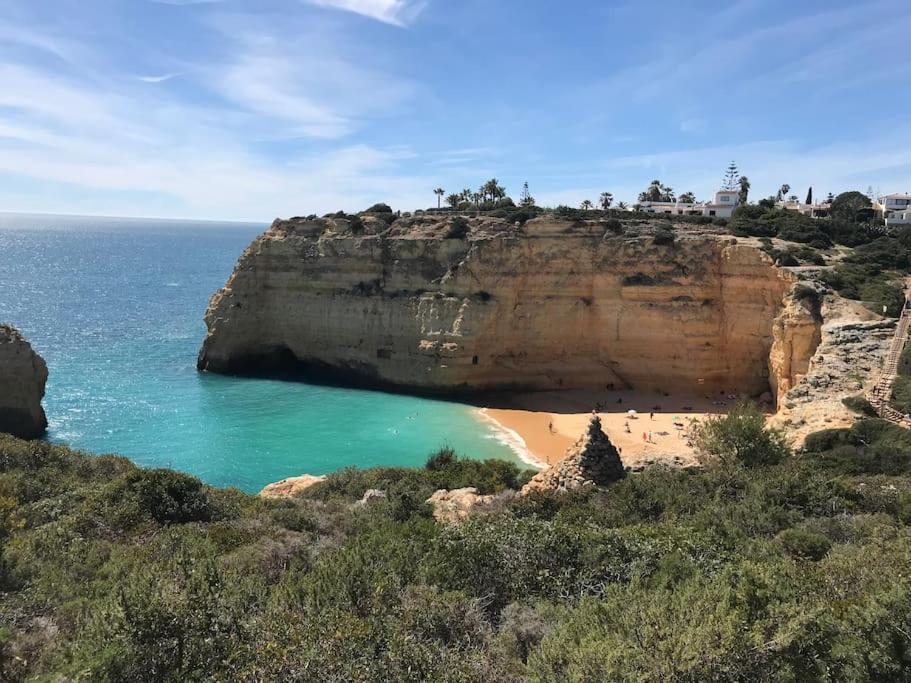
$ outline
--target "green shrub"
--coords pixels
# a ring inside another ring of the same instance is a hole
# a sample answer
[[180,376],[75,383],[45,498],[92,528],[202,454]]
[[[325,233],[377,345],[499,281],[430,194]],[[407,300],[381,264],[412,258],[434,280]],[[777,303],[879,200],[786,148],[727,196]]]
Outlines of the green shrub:
[[842,399],[842,403],[851,410],[862,415],[870,417],[876,417],[877,415],[876,411],[872,404],[863,395],[856,395]]
[[725,466],[738,465],[749,467],[757,467],[776,464],[791,453],[783,431],[765,426],[765,417],[755,405],[743,404],[731,410],[726,416],[710,417],[695,426],[693,430],[693,441],[698,451],[710,462],[717,462]]
[[110,483],[102,492],[102,497],[107,509],[118,508],[132,516],[133,521],[149,518],[160,524],[177,524],[208,521],[213,518],[213,509],[202,483],[195,477],[164,469],[138,470]]
[[804,448],[807,455],[827,467],[842,473],[853,474],[880,474],[899,475],[911,471],[911,432],[884,420],[870,418],[858,421],[848,429],[830,429],[810,434],[805,441]]
[[676,237],[674,232],[672,229],[662,228],[655,232],[653,239],[653,244],[664,246],[674,244]]
[[823,535],[797,528],[790,528],[778,534],[778,540],[785,552],[796,559],[817,561],[823,558],[829,551],[832,543]]
[[445,237],[448,239],[465,239],[468,235],[470,231],[470,226],[468,220],[461,216],[452,217],[451,223],[447,230]]
[[380,213],[389,214],[394,213],[392,209],[388,204],[382,203],[377,203],[366,209],[365,213]]

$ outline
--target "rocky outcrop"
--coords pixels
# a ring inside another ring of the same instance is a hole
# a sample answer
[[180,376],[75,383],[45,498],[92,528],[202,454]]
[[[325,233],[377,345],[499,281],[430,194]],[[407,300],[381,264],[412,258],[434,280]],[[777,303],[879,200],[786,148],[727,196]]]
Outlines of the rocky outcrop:
[[773,320],[772,336],[773,340],[769,355],[769,379],[772,395],[778,403],[809,371],[810,361],[821,340],[821,315],[815,299],[805,298],[799,300],[789,297],[780,313]]
[[479,494],[475,486],[451,490],[441,489],[436,491],[425,502],[432,507],[434,517],[438,522],[454,524],[465,520],[472,512],[490,510],[499,496]]
[[472,219],[466,232],[447,219],[424,217],[387,222],[369,217],[356,221],[339,218],[278,220],[244,252],[224,289],[215,294],[206,313],[207,335],[197,360],[199,369],[227,373],[300,370],[363,383],[437,393],[518,388],[536,390],[614,386],[667,391],[730,391],[758,395],[770,389],[770,371],[787,373],[781,385],[791,383],[813,349],[791,342],[787,362],[768,362],[776,332],[785,341],[791,319],[778,317],[796,278],[748,241],[681,228],[673,244],[657,244],[647,222],[618,235],[606,224],[540,218],[519,227],[492,218]]
[[41,404],[49,371],[44,361],[16,329],[8,325],[0,325],[0,432],[7,432],[22,438],[37,438],[43,435],[47,427],[47,419]]
[[872,387],[878,377],[884,358],[888,351],[895,326],[895,320],[882,320],[857,304],[842,300],[836,302],[843,308],[852,307],[853,311],[833,312],[821,331],[821,341],[809,362],[807,372],[800,381],[782,396],[777,413],[772,420],[773,425],[785,428],[796,446],[800,446],[807,435],[823,429],[849,427],[858,416],[843,404],[843,399],[865,393]]
[[260,491],[259,496],[266,498],[294,498],[312,486],[326,480],[326,476],[318,476],[305,474],[300,476],[291,477],[269,484]]
[[597,415],[593,415],[586,431],[573,446],[568,449],[564,459],[547,469],[535,475],[522,489],[521,494],[527,494],[539,491],[563,492],[589,486],[605,486],[624,477],[625,471],[618,451],[602,429],[601,420]]

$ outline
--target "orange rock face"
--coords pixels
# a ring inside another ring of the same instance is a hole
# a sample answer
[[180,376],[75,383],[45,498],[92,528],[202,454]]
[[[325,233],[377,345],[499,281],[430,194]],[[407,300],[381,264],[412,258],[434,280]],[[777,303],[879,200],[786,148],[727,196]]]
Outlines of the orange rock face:
[[[671,391],[733,391],[755,395],[792,384],[813,351],[811,345],[787,341],[793,318],[780,316],[795,276],[774,266],[768,256],[754,246],[728,236],[680,231],[673,244],[657,245],[645,229],[618,237],[602,225],[537,219],[518,227],[491,219],[473,220],[467,238],[450,239],[444,219],[402,219],[389,228],[368,221],[356,231],[343,219],[294,219],[276,222],[246,250],[225,287],[214,295],[206,315],[208,334],[199,355],[199,369],[230,373],[295,368],[363,382],[431,392],[616,387]],[[770,352],[779,338],[779,359],[770,364]]]

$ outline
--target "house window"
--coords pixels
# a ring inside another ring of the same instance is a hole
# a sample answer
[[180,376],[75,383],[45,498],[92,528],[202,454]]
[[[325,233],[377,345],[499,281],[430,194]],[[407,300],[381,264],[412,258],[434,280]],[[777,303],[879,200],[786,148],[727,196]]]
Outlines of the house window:
[[716,216],[716,211],[714,210],[710,210],[709,213],[710,216]]
[[720,200],[723,202],[728,202],[730,201],[730,197],[724,195],[720,197]]
[[479,359],[480,358],[476,355],[472,357],[472,365],[478,365]]

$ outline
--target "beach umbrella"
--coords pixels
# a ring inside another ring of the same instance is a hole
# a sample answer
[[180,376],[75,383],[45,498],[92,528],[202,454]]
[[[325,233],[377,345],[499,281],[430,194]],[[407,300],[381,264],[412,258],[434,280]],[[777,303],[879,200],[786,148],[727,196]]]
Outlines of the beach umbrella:
[[635,417],[638,411],[631,409],[629,410],[628,411],[628,415],[631,417]]

